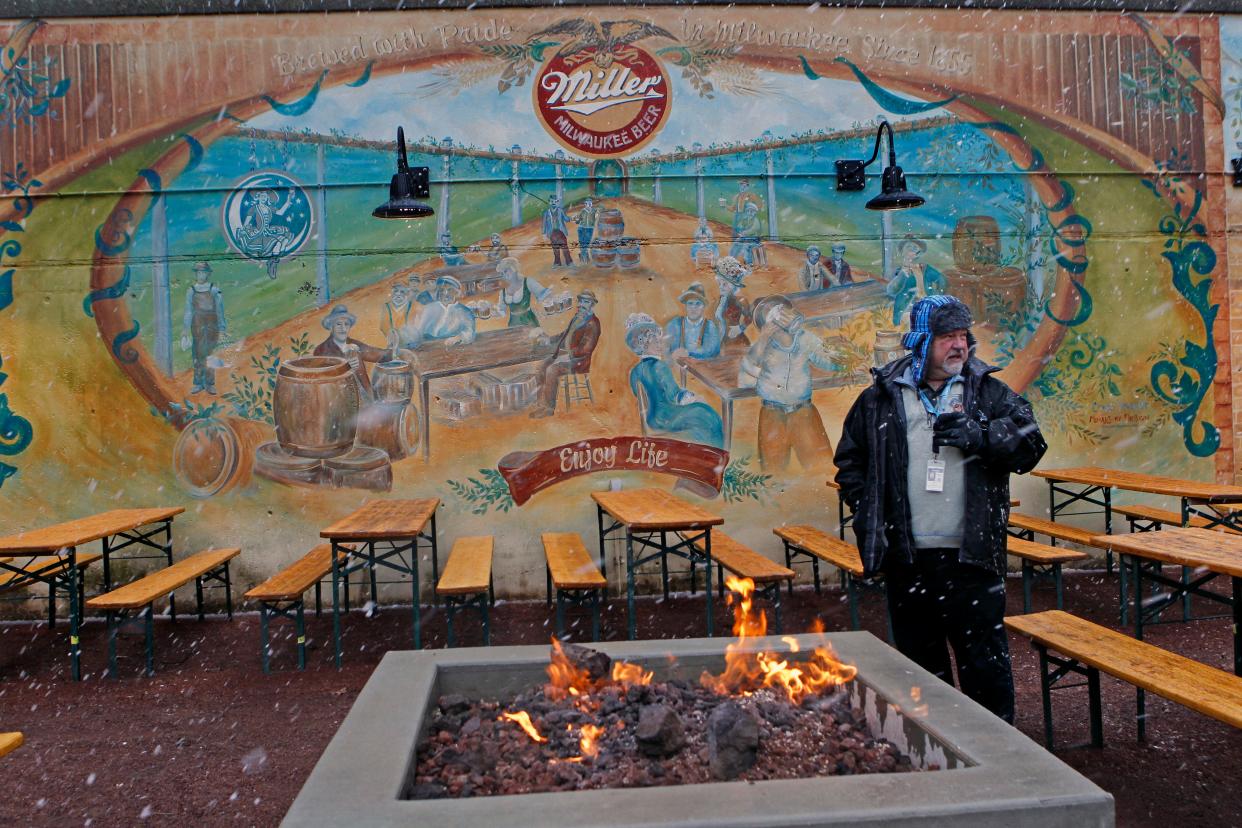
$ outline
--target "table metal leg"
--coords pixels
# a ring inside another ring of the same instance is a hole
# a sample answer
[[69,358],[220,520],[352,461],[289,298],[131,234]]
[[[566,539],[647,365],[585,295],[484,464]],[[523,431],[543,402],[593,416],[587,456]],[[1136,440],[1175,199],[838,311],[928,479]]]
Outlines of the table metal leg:
[[1135,639],[1143,641],[1143,622],[1142,599],[1143,594],[1142,575],[1143,571],[1141,558],[1136,555],[1131,556],[1132,564],[1132,579],[1133,603],[1132,610],[1134,618]]
[[423,430],[422,439],[422,447],[424,463],[429,463],[430,459],[430,427],[431,419],[429,411],[429,380],[420,378],[420,399],[422,407]]
[[604,511],[602,507],[597,504],[597,524],[599,544],[599,561],[601,573],[604,577],[606,582],[607,578],[605,552],[604,519]]
[[[72,679],[76,681],[81,679],[80,658],[80,643],[79,632],[82,610],[82,606],[79,602],[79,586],[78,582],[81,577],[76,561],[76,547],[69,547],[67,551],[68,563],[69,590],[70,642],[71,668]],[[55,600],[54,589],[52,599]]]
[[[633,535],[628,524],[626,530],[626,563],[627,579],[626,583],[627,599],[627,634],[628,640],[634,640],[636,636],[634,551],[633,544]],[[710,585],[709,583],[708,597],[710,603]]]
[[[421,649],[421,617],[418,548],[417,536],[411,540],[411,569],[413,616],[413,640],[415,649]],[[374,558],[374,549],[372,544],[371,549],[372,558]]]
[[332,587],[334,659],[336,668],[341,668],[342,657],[340,611],[340,566],[338,559],[341,545],[334,539],[331,544]]
[[713,596],[710,586],[710,575],[712,564],[712,555],[711,528],[708,527],[705,534],[704,550],[706,561],[705,571],[707,574],[707,582],[705,591],[706,609],[707,631],[708,637],[714,637]]
[[1242,638],[1239,637],[1239,633],[1242,628],[1242,577],[1232,577],[1232,604],[1234,651],[1234,674],[1242,677]]
[[102,555],[103,580],[104,584],[103,590],[105,593],[111,591],[111,572],[110,559],[111,549],[111,536],[106,536],[101,539]]
[[[1111,487],[1104,487],[1103,492],[1105,516],[1105,534],[1112,534],[1112,526]],[[1106,574],[1111,575],[1113,568],[1113,551],[1110,545],[1106,550]]]
[[[438,600],[435,596],[434,590],[439,580],[438,553],[438,533],[436,516],[436,512],[433,511],[430,518],[431,526],[431,543],[433,574],[433,601],[438,604]],[[415,545],[414,554],[417,555],[417,537],[414,542]]]

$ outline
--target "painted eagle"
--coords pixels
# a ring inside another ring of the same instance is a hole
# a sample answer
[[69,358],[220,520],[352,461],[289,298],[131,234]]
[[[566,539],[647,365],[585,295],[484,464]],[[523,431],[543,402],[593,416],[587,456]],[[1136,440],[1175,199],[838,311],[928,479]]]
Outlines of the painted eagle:
[[673,40],[677,39],[673,34],[661,27],[645,21],[633,19],[596,23],[584,18],[578,18],[560,22],[533,35],[532,40],[549,36],[568,35],[573,37],[559,48],[555,56],[564,58],[591,49],[596,50],[592,60],[602,68],[606,68],[612,63],[614,50],[649,37],[661,37]]

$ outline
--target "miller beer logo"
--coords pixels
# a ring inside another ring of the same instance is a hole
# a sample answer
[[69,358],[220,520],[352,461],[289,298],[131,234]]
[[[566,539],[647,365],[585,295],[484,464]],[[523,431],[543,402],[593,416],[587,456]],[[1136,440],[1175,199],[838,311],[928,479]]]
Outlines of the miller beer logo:
[[607,44],[577,49],[568,54],[558,53],[546,63],[533,85],[535,109],[542,124],[562,146],[575,153],[595,157],[623,156],[636,152],[657,134],[667,120],[671,103],[671,84],[659,61],[646,51],[629,43],[615,48]]

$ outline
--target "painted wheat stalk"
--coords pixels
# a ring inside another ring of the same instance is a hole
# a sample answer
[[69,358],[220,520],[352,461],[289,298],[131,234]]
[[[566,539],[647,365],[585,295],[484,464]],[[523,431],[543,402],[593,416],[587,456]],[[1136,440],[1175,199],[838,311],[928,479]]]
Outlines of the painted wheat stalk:
[[431,73],[431,80],[419,85],[416,90],[416,97],[427,98],[445,95],[454,97],[467,89],[485,82],[497,75],[501,68],[492,62],[476,61],[459,61],[447,64]]

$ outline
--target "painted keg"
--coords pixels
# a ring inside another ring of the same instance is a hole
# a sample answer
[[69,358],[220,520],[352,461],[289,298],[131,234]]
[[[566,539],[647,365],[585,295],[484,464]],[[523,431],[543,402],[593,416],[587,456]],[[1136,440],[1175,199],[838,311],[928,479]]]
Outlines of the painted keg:
[[184,489],[193,497],[207,498],[249,481],[255,447],[267,437],[267,429],[262,423],[234,418],[209,417],[190,421],[179,435],[173,451],[173,465],[175,476]]
[[639,239],[631,237],[626,237],[621,239],[616,249],[616,262],[618,267],[625,269],[629,269],[638,267],[640,263],[641,249]]
[[600,210],[596,224],[595,238],[601,240],[611,240],[620,239],[624,233],[624,221],[622,213],[619,209],[611,208]]
[[874,363],[876,367],[881,367],[900,357],[906,352],[901,343],[903,333],[899,331],[890,331],[880,330],[875,333],[874,356]]
[[349,451],[355,440],[358,405],[357,382],[346,359],[335,357],[312,357],[298,358],[282,363],[278,371],[272,402],[278,444],[288,453],[304,457],[323,458],[336,456]]
[[989,215],[963,216],[956,224],[952,241],[952,250],[956,268],[966,273],[975,274],[995,270],[999,265],[1001,257],[1001,246],[999,226],[996,219]]
[[411,399],[413,391],[413,373],[409,362],[402,360],[391,360],[375,364],[371,377],[374,398],[378,401],[391,402],[405,402]]
[[614,241],[602,240],[598,240],[593,243],[592,248],[591,257],[595,267],[603,269],[610,268],[615,265],[617,252],[616,244]]

